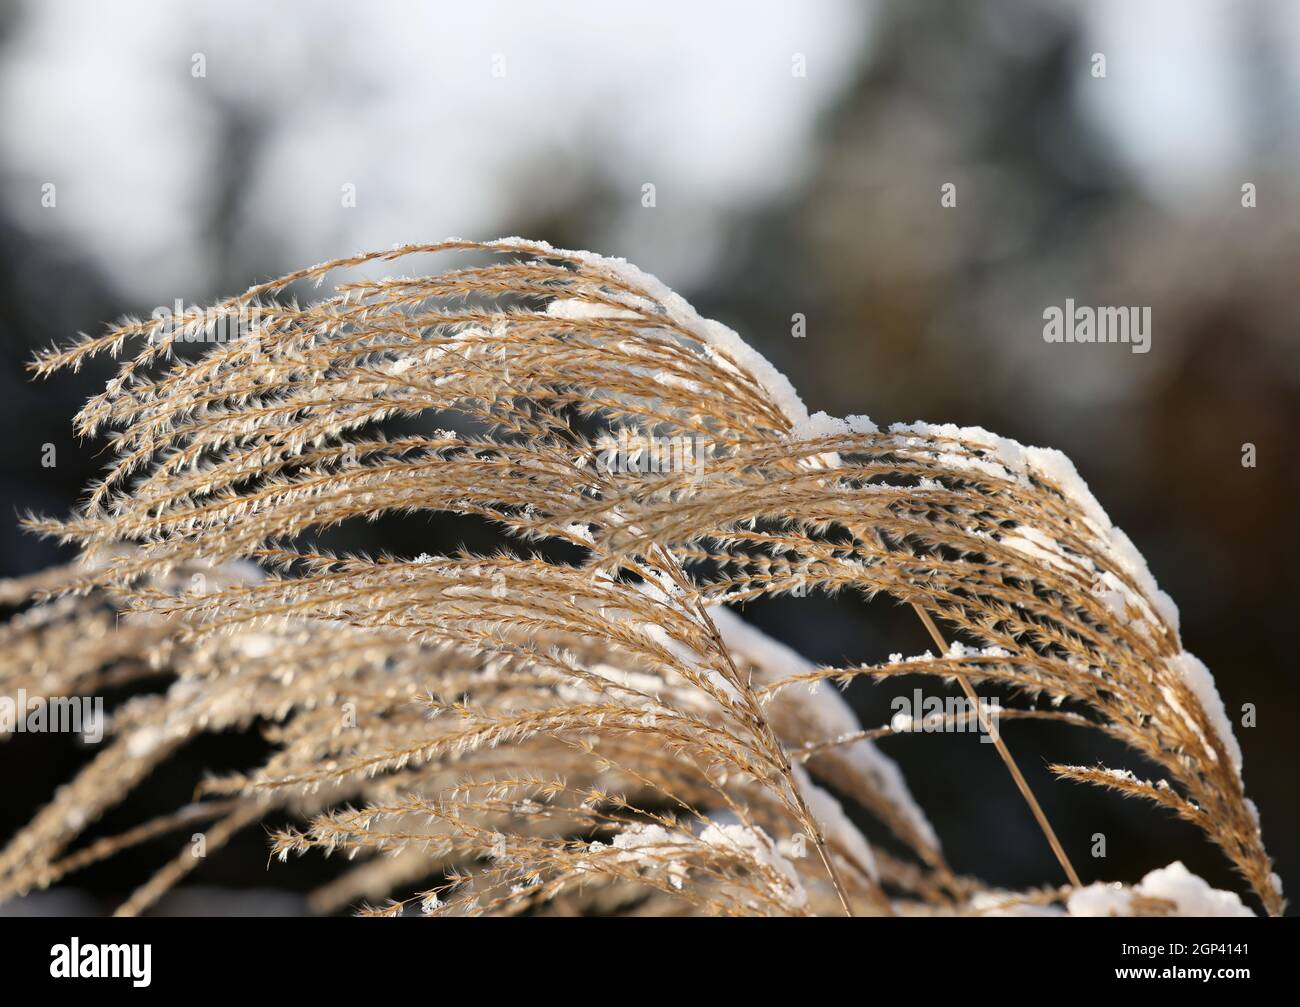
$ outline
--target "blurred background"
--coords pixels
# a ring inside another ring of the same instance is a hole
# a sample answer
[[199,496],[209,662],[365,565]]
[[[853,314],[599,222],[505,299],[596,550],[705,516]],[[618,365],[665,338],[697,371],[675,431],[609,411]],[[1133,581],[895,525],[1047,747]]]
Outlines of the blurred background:
[[[1251,0],[909,2],[559,3],[84,3],[3,1],[0,16],[0,576],[19,575],[69,557],[16,528],[19,511],[65,512],[106,461],[102,443],[78,443],[69,418],[110,372],[104,364],[37,384],[25,372],[33,349],[162,305],[203,303],[302,265],[399,242],[520,235],[629,258],[741,333],[789,375],[811,409],[891,421],[952,421],[1063,449],[1181,607],[1184,645],[1212,668],[1231,717],[1254,703],[1257,726],[1239,727],[1247,782],[1283,883],[1300,886],[1300,690],[1291,638],[1300,566],[1295,525],[1300,499],[1300,291],[1300,4]],[[1088,734],[1018,721],[1005,734],[1085,881],[1137,878],[1178,858],[1218,887],[1242,888],[1199,832],[1153,808],[1049,779],[1048,761],[1150,767]],[[1059,869],[992,749],[966,734],[884,741],[936,826],[953,867],[1008,887],[1059,882]],[[915,618],[886,601],[810,598],[751,604],[744,615],[819,662],[876,660],[929,645]],[[340,866],[312,857],[267,869],[264,833],[258,828],[200,867],[159,912],[303,912],[302,894]],[[4,842],[88,755],[67,738],[26,735],[0,744],[0,842]],[[218,737],[193,746],[90,834],[109,834],[185,802],[201,770],[243,767],[263,750],[258,737]],[[72,878],[68,890],[0,908],[0,913],[101,911],[128,892],[184,838],[172,836]],[[1046,344],[1042,312],[1068,298],[1085,305],[1150,306],[1152,347]],[[407,553],[490,544],[431,516],[347,529],[347,547]],[[903,682],[849,690],[866,724],[884,724]],[[1107,835],[1106,859],[1089,856],[1097,832]],[[806,316],[806,338],[792,338],[792,315]]]

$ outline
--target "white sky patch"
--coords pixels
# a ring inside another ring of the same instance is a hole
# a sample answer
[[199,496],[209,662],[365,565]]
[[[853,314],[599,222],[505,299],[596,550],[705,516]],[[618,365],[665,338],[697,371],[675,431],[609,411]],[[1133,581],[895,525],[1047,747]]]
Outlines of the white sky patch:
[[[1148,195],[1173,214],[1190,215],[1224,205],[1224,199],[1234,199],[1255,152],[1249,126],[1254,114],[1250,76],[1258,59],[1248,30],[1275,41],[1285,92],[1269,97],[1293,112],[1300,100],[1300,73],[1293,55],[1300,40],[1300,9],[1293,3],[1259,3],[1248,8],[1207,0],[1146,0],[1137,4],[1124,0],[1081,0],[1075,4],[1084,19],[1085,32],[1077,51],[1081,66],[1075,91],[1093,126],[1115,144],[1121,159],[1135,170]],[[1107,77],[1095,80],[1090,73],[1093,52],[1107,56]]]
[[[239,225],[239,239],[295,263],[454,232],[484,237],[519,230],[516,213],[543,214],[557,192],[583,183],[577,165],[596,169],[639,210],[642,183],[657,185],[659,205],[689,208],[693,225],[706,232],[725,215],[784,191],[810,169],[816,116],[851,77],[870,12],[846,0],[785,4],[774,0],[613,5],[587,0],[560,5],[511,3],[423,4],[376,0],[361,11],[344,0],[154,4],[133,0],[103,5],[46,0],[25,5],[0,67],[0,198],[27,227],[90,250],[127,295],[167,304],[179,289],[204,297],[210,250],[204,247],[201,218],[224,156],[215,127],[219,102],[251,115],[263,130],[244,185],[252,201]],[[57,211],[40,207],[40,183],[58,184]],[[685,282],[702,263],[674,262],[673,283]],[[191,76],[191,57],[198,51],[206,57],[206,78]],[[341,207],[341,185],[356,185],[356,208]],[[791,76],[794,53],[807,58],[807,77]],[[633,243],[623,251],[644,262],[648,248]],[[493,77],[493,58],[503,56],[505,76]]]

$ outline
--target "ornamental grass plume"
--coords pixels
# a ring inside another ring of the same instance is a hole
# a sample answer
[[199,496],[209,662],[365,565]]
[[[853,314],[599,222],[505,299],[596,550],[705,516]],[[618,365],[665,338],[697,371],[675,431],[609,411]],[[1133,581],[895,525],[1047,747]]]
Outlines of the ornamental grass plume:
[[[0,684],[55,698],[166,672],[171,684],[114,708],[103,748],[0,853],[0,898],[47,886],[128,845],[203,820],[209,856],[237,831],[273,815],[299,823],[272,834],[273,854],[343,853],[357,862],[312,897],[320,912],[364,902],[363,913],[767,915],[1041,912],[1180,912],[1194,903],[1245,911],[1240,899],[1175,870],[1104,898],[1078,885],[1001,893],[949,869],[936,834],[877,740],[896,732],[861,725],[834,685],[911,674],[1009,687],[1021,702],[1001,715],[1048,719],[1107,733],[1161,768],[1156,781],[1106,767],[1053,766],[1057,775],[1150,800],[1200,828],[1225,854],[1268,914],[1284,906],[1241,775],[1241,752],[1208,670],[1181,647],[1176,609],[1064,456],[972,428],[810,415],[786,378],[735,334],[623,261],[512,239],[405,246],[306,268],[203,310],[125,323],[36,360],[42,377],[106,352],[126,357],[117,375],[75,417],[83,438],[108,433],[114,458],[77,513],[64,519],[28,517],[28,527],[81,549],[80,563],[0,586],[0,600],[23,607],[0,631]],[[871,665],[819,668],[741,620],[732,607],[760,596],[849,590],[913,605],[943,644],[938,652]],[[85,828],[196,735],[261,725],[275,749],[262,766],[205,781],[197,802],[118,836],[76,846]],[[319,532],[349,519],[421,512],[464,514],[494,522],[511,542],[493,555],[339,556],[318,545]],[[329,295],[301,305],[282,292],[350,268],[417,259],[454,252],[459,267],[426,275],[338,280]],[[184,848],[119,908],[141,913],[199,862]],[[875,819],[899,840],[893,854],[865,837],[854,820]],[[177,351],[234,321],[239,331],[196,355]],[[385,421],[428,415],[424,433],[385,433]]]

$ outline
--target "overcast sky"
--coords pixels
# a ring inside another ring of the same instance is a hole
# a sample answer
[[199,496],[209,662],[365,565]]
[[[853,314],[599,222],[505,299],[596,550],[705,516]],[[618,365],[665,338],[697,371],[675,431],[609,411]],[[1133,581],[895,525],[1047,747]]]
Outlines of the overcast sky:
[[[630,206],[638,206],[643,182],[654,181],[658,199],[691,208],[692,240],[678,244],[698,252],[653,266],[670,283],[686,283],[710,266],[709,221],[792,186],[810,165],[813,119],[849,80],[870,33],[870,5],[852,2],[460,3],[368,2],[83,3],[46,0],[29,7],[0,55],[0,195],[12,216],[36,232],[76,243],[97,257],[127,297],[168,304],[177,290],[205,294],[200,278],[212,267],[201,236],[213,174],[225,155],[212,128],[218,101],[257,112],[269,126],[248,175],[248,217],[239,224],[251,243],[272,241],[288,266],[405,241],[508,233],[521,203],[572,198],[574,167],[592,159]],[[1251,69],[1238,23],[1249,6],[1208,0],[1100,1],[1084,5],[1089,45],[1107,53],[1108,80],[1083,94],[1084,109],[1115,139],[1156,199],[1195,212],[1195,194],[1221,184],[1250,157],[1243,78]],[[1272,36],[1300,52],[1299,6],[1268,6]],[[57,212],[41,208],[41,185],[57,184]],[[342,186],[356,185],[356,209],[342,207]],[[191,75],[196,52],[205,60],[206,77]],[[806,61],[806,77],[791,74],[796,53]],[[1295,106],[1296,75],[1284,102]]]

